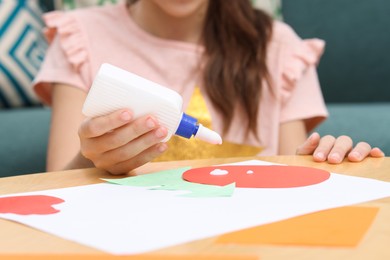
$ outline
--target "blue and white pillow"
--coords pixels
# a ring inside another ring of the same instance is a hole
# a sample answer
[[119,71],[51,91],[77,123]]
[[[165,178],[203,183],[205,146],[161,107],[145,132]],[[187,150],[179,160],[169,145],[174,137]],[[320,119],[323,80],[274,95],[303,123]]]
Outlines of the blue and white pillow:
[[38,71],[44,57],[47,46],[42,30],[44,26],[42,18],[42,11],[37,0],[0,0],[0,109],[5,108],[31,106],[39,104],[38,100],[31,88],[31,83],[33,79]]

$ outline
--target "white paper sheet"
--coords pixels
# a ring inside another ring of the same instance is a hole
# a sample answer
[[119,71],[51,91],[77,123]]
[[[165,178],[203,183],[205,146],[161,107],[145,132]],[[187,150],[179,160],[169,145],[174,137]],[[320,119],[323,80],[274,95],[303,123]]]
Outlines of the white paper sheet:
[[[54,206],[61,211],[55,214],[47,215],[30,215],[0,214],[1,218],[10,219],[67,239],[114,254],[131,254],[142,253],[250,227],[277,221],[321,210],[360,203],[390,196],[390,183],[372,179],[348,176],[332,173],[328,180],[319,184],[296,188],[251,189],[237,188],[232,197],[210,198],[190,198],[174,196],[182,191],[168,191],[150,190],[146,188],[123,186],[104,183],[84,186],[18,194],[17,196],[34,194],[54,196],[62,199],[66,202]],[[248,161],[241,164],[268,165],[271,163],[259,161]]]

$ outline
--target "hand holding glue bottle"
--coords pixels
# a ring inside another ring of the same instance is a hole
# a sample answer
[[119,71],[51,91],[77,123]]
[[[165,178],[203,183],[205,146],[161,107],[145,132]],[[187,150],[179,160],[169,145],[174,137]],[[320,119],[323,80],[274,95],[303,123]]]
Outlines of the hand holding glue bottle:
[[222,140],[219,134],[209,129],[198,123],[196,119],[182,112],[182,98],[177,92],[112,65],[105,63],[100,68],[94,80],[83,107],[83,114],[89,117],[94,117],[106,115],[120,109],[127,108],[132,110],[135,118],[149,114],[155,115],[161,125],[165,126],[169,132],[163,142],[168,141],[173,134],[188,138],[194,137],[212,144],[221,144]]

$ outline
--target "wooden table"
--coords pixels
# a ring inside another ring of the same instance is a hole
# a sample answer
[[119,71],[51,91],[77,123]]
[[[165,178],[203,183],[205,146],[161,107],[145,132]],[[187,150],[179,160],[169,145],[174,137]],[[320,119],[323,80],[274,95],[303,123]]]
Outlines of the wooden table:
[[[214,238],[206,239],[172,247],[157,251],[156,253],[173,254],[238,254],[258,255],[263,259],[390,259],[390,198],[360,204],[362,205],[379,207],[380,210],[373,224],[359,245],[355,248],[275,246],[270,245],[252,246],[226,245],[217,245],[212,243]],[[337,165],[333,165],[326,163],[314,163],[310,156],[276,156],[274,157],[242,158],[235,158],[169,162],[161,163],[151,163],[138,168],[135,173],[140,174],[185,166],[201,166],[221,164],[251,159],[258,159],[273,162],[293,165],[310,166],[325,169],[332,172],[377,179],[390,182],[390,157],[376,159],[368,157],[363,163],[353,163],[347,162]],[[79,254],[105,254],[104,252],[57,237],[14,222],[0,219],[0,255],[12,253],[23,254],[35,254],[39,253],[56,254],[72,253]],[[110,177],[108,173],[97,169],[82,169],[76,170],[47,173],[42,173],[11,177],[0,178],[0,195],[15,193],[67,187],[83,185],[102,182],[98,178]]]

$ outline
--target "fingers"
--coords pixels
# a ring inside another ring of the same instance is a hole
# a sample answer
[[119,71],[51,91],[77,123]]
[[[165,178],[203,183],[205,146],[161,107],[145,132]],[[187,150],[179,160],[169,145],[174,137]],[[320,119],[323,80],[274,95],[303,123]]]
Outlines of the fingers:
[[168,130],[164,127],[160,125],[155,117],[148,115],[133,120],[131,112],[127,110],[121,110],[108,115],[85,120],[79,129],[80,145],[81,154],[86,158],[93,162],[96,167],[103,169],[115,174],[125,173],[153,159],[167,149],[167,145],[160,142],[168,135]]
[[306,140],[304,144],[297,149],[297,154],[302,155],[313,154],[313,159],[318,162],[322,162],[327,161],[330,163],[336,164],[340,163],[347,157],[349,161],[354,162],[359,162],[370,156],[378,158],[386,156],[385,155],[382,150],[377,147],[373,148],[366,142],[359,142],[354,148],[352,139],[348,136],[343,135],[336,138],[330,135],[325,136],[320,138],[318,134],[314,133]]
[[159,139],[167,135],[167,129],[159,126],[157,119],[151,116],[146,116],[135,120],[104,135],[95,138],[90,142],[99,142],[100,146],[100,150],[96,152],[104,152],[112,150],[121,147],[143,135],[150,131],[155,131],[155,136]]
[[313,154],[313,159],[318,162],[322,162],[327,160],[328,156],[334,145],[336,140],[335,137],[331,136],[332,135],[328,135],[323,137],[322,137],[317,148],[315,150]]
[[385,155],[385,153],[379,148],[376,147],[374,148],[370,151],[370,156],[372,157],[381,158],[379,157],[384,157]]
[[365,158],[370,155],[371,150],[371,146],[368,143],[364,142],[359,142],[348,155],[348,160],[352,161],[353,162],[357,162],[361,161]]
[[308,138],[296,151],[296,154],[299,155],[308,155],[313,154],[313,153],[318,146],[321,138],[320,139],[320,135],[318,133],[314,132]]
[[126,173],[148,162],[152,161],[152,160],[160,155],[167,150],[168,146],[166,143],[160,143],[153,146],[132,158],[126,161],[121,162],[117,164],[113,165],[108,169],[107,170],[112,174],[116,175]]
[[353,143],[352,139],[348,136],[343,135],[343,136],[338,137],[335,142],[328,155],[328,162],[331,163],[337,164],[342,162],[348,153],[352,149],[353,145]]
[[[148,132],[136,139],[120,147],[111,150],[104,153],[100,155],[100,157],[95,159],[95,166],[99,168],[108,169],[112,165],[119,164],[123,162],[135,159],[137,156],[155,145],[160,143],[163,138],[167,135],[167,129],[163,127],[158,127],[157,129]],[[150,156],[154,158],[151,154]]]
[[384,157],[385,155],[382,150],[376,147],[375,148],[371,148],[371,147],[368,143],[364,142],[361,142],[356,145],[356,146],[350,153],[348,156],[348,159],[353,162],[359,162],[369,156],[377,158]]
[[313,159],[318,162],[328,161],[331,163],[338,163],[342,161],[347,153],[352,149],[353,142],[351,138],[347,136],[341,136],[336,139],[336,138],[330,135],[327,135],[321,138],[318,133],[313,133],[305,142],[304,144],[297,149],[297,154],[304,155],[313,154]]
[[81,125],[78,133],[81,138],[91,138],[99,136],[111,131],[128,123],[132,118],[132,113],[127,110],[120,110],[112,113],[108,115],[94,118],[89,118],[84,121]]

